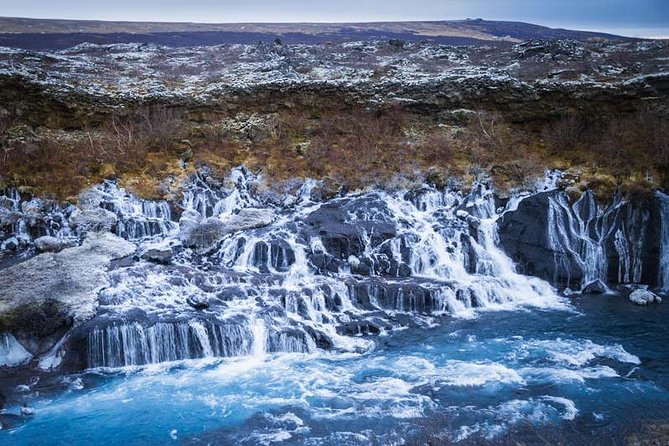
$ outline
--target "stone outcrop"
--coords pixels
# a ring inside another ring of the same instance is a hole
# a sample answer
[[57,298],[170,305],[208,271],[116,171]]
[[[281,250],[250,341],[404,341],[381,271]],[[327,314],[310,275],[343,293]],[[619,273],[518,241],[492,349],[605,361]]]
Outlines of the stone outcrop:
[[[533,41],[507,48],[445,48],[427,43],[407,45],[388,55],[382,42],[374,43],[376,51],[362,51],[354,46],[310,47],[297,52],[291,48],[257,47],[240,61],[237,54],[225,55],[226,47],[219,48],[226,61],[212,77],[205,75],[179,82],[167,80],[174,74],[160,71],[165,59],[179,59],[192,66],[202,66],[211,53],[201,50],[166,49],[155,46],[85,45],[65,51],[66,57],[54,59],[50,54],[35,52],[15,63],[13,54],[7,55],[7,69],[0,71],[0,103],[14,105],[31,124],[67,127],[73,123],[98,122],[117,109],[119,104],[161,104],[188,109],[194,115],[262,110],[266,112],[299,107],[322,109],[393,103],[399,100],[416,113],[435,114],[457,120],[463,110],[492,110],[500,112],[512,121],[532,121],[557,118],[575,109],[608,115],[638,109],[642,101],[651,102],[664,98],[669,90],[669,75],[656,66],[667,45],[661,42],[649,42],[641,50],[635,43],[625,46],[602,43]],[[123,79],[122,87],[115,82],[126,71],[149,72],[153,75]],[[615,55],[621,53],[636,61],[619,68]],[[381,76],[369,67],[389,67]],[[51,75],[54,63],[58,76]],[[376,54],[386,54],[382,62]],[[332,57],[322,51],[333,51]],[[359,61],[349,65],[348,59]]]
[[599,205],[589,191],[573,204],[564,191],[556,190],[532,195],[522,200],[516,209],[503,215],[498,222],[498,233],[501,246],[517,265],[518,271],[545,279],[557,286],[586,291],[589,284],[591,292],[604,292],[605,284],[645,283],[653,287],[661,286],[659,275],[661,258],[660,247],[663,228],[660,197],[656,196],[634,203],[622,200],[619,195],[607,206]]
[[207,218],[199,221],[199,214],[194,212],[184,213],[180,221],[180,225],[181,231],[179,236],[185,246],[193,247],[203,252],[206,252],[213,248],[222,240],[225,235],[236,232],[259,228],[270,224],[274,218],[274,213],[269,209],[243,208],[236,214],[223,219],[215,217]]
[[58,253],[44,253],[19,264],[0,271],[0,281],[3,285],[0,289],[0,333],[12,333],[31,354],[38,355],[46,352],[73,326],[83,322],[94,316],[97,305],[97,292],[108,285],[106,270],[112,260],[128,256],[134,253],[135,245],[109,233],[90,233],[81,246],[66,249]]
[[89,232],[104,231],[109,231],[113,229],[118,222],[118,218],[114,213],[100,207],[82,210],[75,210],[69,218],[70,225],[76,229],[81,235]]
[[658,296],[648,290],[644,289],[635,289],[629,296],[629,301],[637,305],[643,306],[647,305],[651,303],[661,303],[662,299]]

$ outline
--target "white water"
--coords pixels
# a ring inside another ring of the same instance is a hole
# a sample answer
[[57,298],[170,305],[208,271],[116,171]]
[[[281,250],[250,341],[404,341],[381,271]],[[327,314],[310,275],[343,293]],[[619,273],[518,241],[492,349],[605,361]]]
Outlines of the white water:
[[660,263],[660,268],[659,279],[660,287],[666,290],[669,290],[669,196],[658,191],[656,195],[661,204],[661,225],[660,229],[661,233],[660,238],[660,254],[661,258]]
[[[226,235],[216,248],[204,255],[180,246],[177,223],[167,222],[168,210],[143,204],[107,184],[110,195],[105,201],[118,216],[143,222],[120,234],[174,250],[174,262],[168,266],[142,261],[110,271],[110,285],[100,293],[99,315],[82,329],[88,364],[96,376],[113,376],[110,386],[77,394],[86,384],[79,380],[69,397],[38,405],[39,422],[34,429],[43,438],[68,416],[82,420],[74,435],[84,443],[103,439],[118,442],[150,437],[151,441],[171,441],[229,425],[238,427],[259,412],[270,427],[250,429],[229,442],[251,444],[303,438],[320,435],[313,426],[329,426],[328,444],[368,444],[376,437],[401,444],[403,436],[391,432],[441,409],[458,422],[444,432],[445,438],[453,440],[479,435],[489,438],[522,423],[549,424],[583,417],[589,393],[625,384],[641,361],[615,341],[592,341],[583,337],[565,338],[546,332],[543,318],[554,317],[556,326],[576,315],[546,281],[518,274],[511,259],[499,248],[495,224],[502,210],[496,210],[492,190],[476,184],[472,195],[428,189],[418,194],[370,192],[322,203],[311,202],[306,185],[279,204],[269,204],[251,192],[258,178],[238,169],[221,190],[197,179],[179,205],[203,218],[229,216],[245,207],[271,207],[277,218],[266,227]],[[579,258],[589,278],[606,275],[606,260],[597,259],[597,250],[614,235],[625,260],[619,274],[632,280],[641,274],[635,247],[628,240],[635,228],[600,224],[603,213],[586,201],[577,205],[556,201],[551,222],[555,245]],[[354,424],[360,420],[388,431],[389,437],[378,437]],[[43,359],[44,366],[55,367],[63,356],[59,346]],[[521,310],[529,307],[570,311],[557,313],[548,311],[484,314],[496,310]],[[101,413],[109,417],[111,429],[97,436]],[[17,342],[10,342],[3,356],[16,358]],[[497,330],[506,317],[507,321],[498,338],[482,339]],[[460,324],[464,333],[446,333],[451,324]],[[208,303],[209,307],[195,310],[188,300]],[[426,335],[418,345],[411,336],[416,332]],[[468,319],[477,317],[487,321],[479,327]],[[151,233],[153,220],[166,220]],[[512,200],[505,211],[513,210],[519,200]]]
[[611,275],[607,251],[609,244],[613,245],[617,256],[617,283],[640,283],[643,271],[642,255],[648,228],[649,212],[642,208],[633,206],[623,200],[618,194],[609,206],[604,207],[598,204],[591,192],[586,192],[573,204],[569,203],[567,195],[563,193],[554,194],[549,197],[548,220],[547,230],[549,245],[553,252],[554,270],[555,274],[554,281],[558,282],[558,276],[566,278],[565,283],[574,281],[570,274],[580,274],[580,280],[578,284],[582,288],[598,279],[606,285]]
[[[190,225],[211,217],[224,219],[244,208],[270,208],[276,217],[268,226],[229,234],[206,256],[180,247],[179,228],[167,203],[139,200],[110,182],[93,189],[102,206],[119,216],[118,234],[151,246],[175,249],[174,268],[143,262],[111,271],[111,285],[100,293],[100,315],[92,324],[86,340],[90,367],[117,367],[193,358],[252,355],[258,358],[277,352],[311,353],[322,347],[352,352],[365,352],[375,344],[367,335],[402,329],[408,325],[433,326],[442,315],[471,318],[476,312],[532,306],[543,308],[567,308],[551,286],[543,280],[518,274],[511,259],[499,248],[495,224],[503,209],[496,210],[492,188],[475,183],[470,194],[426,188],[416,193],[369,192],[320,203],[312,202],[309,195],[315,183],[307,180],[293,195],[287,194],[281,202],[267,201],[255,192],[262,180],[243,169],[235,169],[221,187],[196,177],[179,204]],[[612,223],[619,212],[631,212],[620,199],[604,211],[600,209],[588,193],[571,206],[563,193],[550,196],[547,229],[559,268],[569,271],[573,262],[583,273],[581,286],[599,278],[606,283],[608,271],[605,242],[615,239],[621,280],[638,282],[642,269],[640,256],[643,240],[631,241],[635,222],[648,216],[631,216],[631,227]],[[522,197],[511,200],[505,211],[514,211]],[[188,302],[204,302],[209,308],[194,310]],[[544,190],[555,183],[553,178],[543,184]],[[411,316],[399,323],[397,313]]]

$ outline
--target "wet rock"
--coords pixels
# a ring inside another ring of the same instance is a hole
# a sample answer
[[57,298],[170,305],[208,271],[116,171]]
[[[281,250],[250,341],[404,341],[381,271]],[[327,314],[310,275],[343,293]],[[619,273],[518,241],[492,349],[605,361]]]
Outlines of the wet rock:
[[164,249],[150,249],[143,253],[141,256],[142,259],[155,263],[162,264],[166,265],[171,263],[173,258],[173,253],[171,249],[168,248]]
[[34,243],[38,251],[43,252],[58,252],[62,250],[73,246],[75,242],[71,241],[65,240],[50,236],[44,236],[36,239]]
[[21,203],[21,210],[23,213],[23,217],[29,220],[33,224],[40,220],[44,217],[45,205],[43,201],[39,199],[33,199],[29,201],[25,201]]
[[185,222],[189,225],[181,228],[180,237],[184,245],[188,247],[193,247],[204,252],[209,251],[217,245],[227,233],[224,223],[216,218],[207,218],[201,222],[193,224],[190,219]]
[[[8,366],[11,367],[27,363],[33,357],[16,339],[12,334],[4,333],[0,335],[0,367],[4,367]],[[2,409],[3,402],[0,393],[0,409]]]
[[10,238],[6,240],[1,244],[1,248],[2,250],[13,251],[17,250],[19,248],[20,244],[19,240],[15,237],[10,237]]
[[525,198],[520,202],[516,211],[507,212],[498,221],[498,233],[501,246],[517,265],[518,271],[524,274],[533,275],[552,281],[557,285],[575,288],[580,285],[581,273],[577,265],[571,264],[569,258],[564,258],[568,269],[572,272],[573,276],[562,275],[556,266],[555,257],[556,253],[552,250],[547,234],[549,201],[553,192],[544,192]]
[[274,220],[274,215],[272,211],[268,209],[262,209],[248,208],[242,210],[237,214],[231,216],[224,220],[213,217],[198,221],[195,213],[184,213],[180,221],[181,232],[180,237],[185,246],[194,247],[203,252],[208,252],[215,248],[225,235],[236,232],[262,227],[270,224]]
[[337,332],[343,335],[354,336],[377,335],[381,333],[381,328],[371,322],[365,321],[352,321],[337,327]]
[[82,211],[77,209],[70,215],[69,220],[70,225],[76,229],[79,234],[85,234],[89,232],[110,231],[116,226],[118,219],[116,215],[112,212],[102,208],[95,208],[93,209],[87,209]]
[[8,227],[13,225],[20,221],[22,217],[21,213],[13,211],[9,209],[3,208],[0,207],[0,227]]
[[582,291],[583,294],[602,294],[607,293],[608,289],[605,283],[599,279],[591,282],[584,287]]
[[456,216],[460,219],[464,221],[470,226],[475,229],[476,229],[480,226],[481,222],[482,221],[478,218],[463,210],[459,210],[456,212]]
[[10,430],[15,429],[19,427],[25,423],[25,419],[19,415],[7,413],[0,413],[0,430]]
[[207,298],[203,296],[194,295],[190,296],[186,299],[187,304],[197,310],[203,310],[209,308],[210,304]]
[[49,350],[69,328],[94,316],[97,305],[97,293],[109,284],[106,271],[112,260],[126,257],[135,251],[135,245],[108,233],[90,233],[81,246],[63,250],[58,253],[44,253],[23,262],[0,271],[0,281],[3,285],[0,289],[0,332],[12,333],[21,344],[33,355],[41,354]]
[[[366,246],[377,246],[397,235],[395,223],[388,218],[386,222],[382,220],[382,213],[387,211],[386,204],[372,196],[363,198],[325,204],[307,216],[304,220],[307,226],[304,231],[303,237],[308,240],[319,239],[326,253],[338,261],[347,262],[351,256],[360,257],[365,251]],[[375,219],[367,218],[366,214],[373,209],[375,214]]]
[[637,289],[632,292],[629,296],[629,301],[637,305],[644,306],[651,303],[661,303],[662,299],[658,296],[648,290],[644,289]]
[[80,193],[77,199],[77,206],[84,210],[89,210],[99,208],[104,199],[102,192],[97,188],[92,188],[84,190]]
[[202,219],[199,213],[192,209],[186,209],[182,214],[179,220],[179,224],[180,228],[182,234],[186,234],[192,229],[198,225]]
[[334,346],[333,342],[328,335],[320,331],[318,331],[309,326],[305,326],[305,331],[314,339],[317,348],[322,349],[328,350],[333,348]]
[[274,214],[272,210],[259,208],[244,208],[237,214],[231,216],[223,221],[226,232],[236,232],[263,227],[271,224],[274,219]]

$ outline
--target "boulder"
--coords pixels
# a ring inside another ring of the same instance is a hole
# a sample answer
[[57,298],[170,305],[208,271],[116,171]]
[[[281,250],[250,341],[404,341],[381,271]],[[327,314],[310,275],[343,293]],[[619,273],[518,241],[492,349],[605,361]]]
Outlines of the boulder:
[[181,234],[185,234],[193,228],[199,224],[202,219],[200,215],[197,211],[190,209],[186,209],[182,214],[179,223]]
[[44,217],[45,205],[43,201],[39,199],[33,199],[29,201],[25,201],[21,203],[21,209],[24,215],[23,216],[27,219],[33,224]]
[[77,201],[77,206],[84,210],[90,210],[98,208],[102,202],[104,198],[102,192],[95,188],[91,188],[83,191],[79,194]]
[[30,354],[37,355],[47,352],[72,326],[94,317],[98,305],[97,295],[100,290],[109,285],[106,271],[112,260],[125,257],[134,253],[135,245],[109,233],[90,233],[81,246],[66,249],[58,253],[43,253],[23,262],[0,271],[0,281],[3,285],[0,289],[0,332],[11,333]]
[[635,289],[629,296],[629,301],[637,305],[644,306],[650,303],[661,303],[662,299],[658,296],[646,289]]
[[171,249],[167,248],[162,249],[154,248],[155,249],[150,249],[143,253],[141,256],[142,259],[155,263],[162,264],[166,265],[172,263],[173,254]]
[[366,321],[351,321],[336,327],[337,333],[348,336],[358,336],[377,335],[381,333],[381,328],[372,322]]
[[582,291],[583,294],[603,294],[608,292],[608,288],[604,282],[599,279],[596,279],[585,286]]
[[[0,367],[15,366],[23,364],[32,359],[32,355],[19,343],[13,335],[6,333],[0,335]],[[0,409],[2,408],[2,404],[0,404]]]
[[480,219],[463,210],[459,210],[456,212],[456,216],[460,219],[464,221],[470,226],[475,229],[479,228],[481,221]]
[[269,225],[274,219],[274,212],[268,209],[246,208],[239,211],[239,213],[223,219],[213,217],[198,221],[200,215],[192,211],[186,211],[180,220],[180,238],[185,246],[194,247],[203,252],[207,252],[215,248],[225,235],[232,233],[261,227]]
[[17,237],[10,237],[10,238],[4,241],[0,245],[0,250],[14,251],[18,249],[20,245],[20,242]]
[[186,300],[187,304],[197,310],[203,310],[209,308],[209,302],[207,298],[203,296],[195,295],[191,295]]
[[[373,196],[347,199],[327,203],[321,206],[304,218],[305,227],[302,232],[302,237],[307,240],[319,240],[319,245],[312,246],[312,254],[326,254],[332,257],[336,262],[346,262],[352,256],[359,258],[364,254],[367,248],[378,246],[397,235],[396,226],[384,202]],[[377,211],[373,219],[368,215],[371,208]]]
[[223,221],[227,232],[237,232],[266,226],[272,223],[274,219],[274,214],[272,210],[259,208],[244,208],[236,214],[229,217]]
[[18,212],[14,211],[10,209],[2,208],[0,206],[0,227],[6,227],[11,226],[15,224],[21,220],[22,214]]
[[498,221],[497,226],[500,246],[515,263],[519,273],[536,276],[548,281],[559,287],[568,287],[575,289],[580,286],[583,276],[582,268],[569,252],[558,251],[553,247],[548,234],[550,200],[562,192],[556,191],[535,194],[523,199],[518,205],[516,210],[504,213]]
[[34,243],[38,251],[43,252],[57,252],[61,251],[66,248],[72,247],[75,243],[73,241],[65,240],[50,236],[44,236],[36,239]]
[[76,210],[70,215],[69,220],[70,225],[76,229],[79,234],[85,234],[89,232],[110,231],[116,226],[118,219],[116,215],[112,212],[102,208],[91,208],[93,209]]
[[220,220],[214,217],[205,219],[201,222],[186,227],[182,227],[179,236],[185,246],[189,247],[193,247],[203,252],[207,252],[215,248],[217,245],[227,233],[224,223]]

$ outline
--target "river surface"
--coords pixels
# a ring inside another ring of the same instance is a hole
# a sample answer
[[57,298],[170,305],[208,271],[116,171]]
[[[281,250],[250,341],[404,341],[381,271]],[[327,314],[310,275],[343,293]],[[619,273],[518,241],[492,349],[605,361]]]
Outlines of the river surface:
[[0,436],[1,444],[95,444],[118,445],[171,444],[410,444],[432,439],[445,441],[502,438],[514,430],[531,444],[541,443],[528,426],[563,431],[568,443],[604,443],[641,423],[663,418],[669,409],[669,350],[666,345],[668,305],[639,308],[617,296],[584,296],[572,301],[569,310],[517,309],[513,311],[481,311],[471,318],[437,318],[435,327],[405,329],[377,338],[376,347],[365,353],[261,354],[237,358],[192,360],[113,370],[95,370],[60,378],[70,390],[28,397],[35,414],[19,428]]

